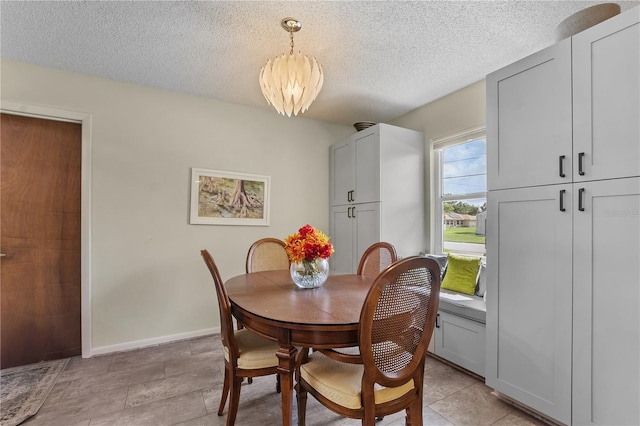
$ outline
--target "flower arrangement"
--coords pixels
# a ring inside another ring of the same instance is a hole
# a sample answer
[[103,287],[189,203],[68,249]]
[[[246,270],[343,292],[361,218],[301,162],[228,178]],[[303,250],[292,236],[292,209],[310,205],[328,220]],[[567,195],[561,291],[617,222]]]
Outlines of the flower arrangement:
[[301,228],[295,233],[285,238],[286,247],[285,248],[291,262],[294,263],[308,263],[318,259],[328,259],[334,251],[332,244],[329,241],[329,237],[320,231],[307,224]]
[[314,288],[323,284],[326,280],[328,276],[328,264],[327,260],[334,251],[332,244],[329,241],[329,237],[307,224],[301,228],[295,233],[285,238],[285,248],[291,262],[290,271],[293,282],[299,287],[304,288]]

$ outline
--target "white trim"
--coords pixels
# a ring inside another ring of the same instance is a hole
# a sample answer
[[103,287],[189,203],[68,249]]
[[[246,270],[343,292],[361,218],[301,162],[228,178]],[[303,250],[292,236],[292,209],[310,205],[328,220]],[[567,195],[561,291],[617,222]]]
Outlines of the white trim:
[[431,144],[432,142],[433,149],[442,149],[451,146],[479,139],[486,137],[486,125],[481,125],[463,131],[455,134],[446,136],[441,138],[432,139]]
[[215,327],[206,329],[190,332],[139,340],[118,344],[93,348],[91,355],[93,356],[125,351],[147,347],[184,340],[211,335],[220,333],[220,327]]
[[484,198],[486,201],[488,192],[461,194],[443,195],[443,184],[442,180],[443,166],[443,150],[450,147],[479,139],[486,138],[486,125],[480,125],[455,134],[431,140],[434,159],[434,187],[435,191],[432,199],[434,204],[435,216],[433,231],[434,238],[433,243],[433,252],[439,254],[444,253],[443,230],[444,225],[443,222],[444,214],[442,204],[447,201]]
[[92,349],[91,318],[91,200],[91,115],[87,113],[22,103],[3,100],[0,105],[0,111],[10,114],[42,118],[60,121],[81,123],[82,153],[81,187],[81,325],[82,357],[87,358],[91,356]]

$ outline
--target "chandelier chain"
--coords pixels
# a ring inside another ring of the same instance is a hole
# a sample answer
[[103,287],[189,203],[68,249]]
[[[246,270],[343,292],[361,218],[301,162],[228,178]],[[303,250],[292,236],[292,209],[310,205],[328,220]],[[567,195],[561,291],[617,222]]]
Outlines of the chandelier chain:
[[290,35],[290,45],[291,49],[290,51],[290,55],[293,55],[294,51],[294,38],[293,31],[289,31]]

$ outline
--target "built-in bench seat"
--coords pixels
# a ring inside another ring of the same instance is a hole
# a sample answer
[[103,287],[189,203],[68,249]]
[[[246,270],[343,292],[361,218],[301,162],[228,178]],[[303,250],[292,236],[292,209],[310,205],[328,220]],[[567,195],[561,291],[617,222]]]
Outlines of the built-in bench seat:
[[[483,296],[486,290],[485,279],[485,267],[483,263],[478,274],[475,294],[467,294],[454,291],[441,287],[440,294],[439,307],[436,325],[434,330],[432,351],[435,355],[474,373],[484,378],[485,370],[486,303]],[[442,275],[446,275],[447,261],[447,256],[440,256],[426,255],[435,259],[441,265]]]
[[440,295],[439,310],[484,324],[486,323],[486,303],[483,298],[475,295],[467,295],[444,289],[442,289]]

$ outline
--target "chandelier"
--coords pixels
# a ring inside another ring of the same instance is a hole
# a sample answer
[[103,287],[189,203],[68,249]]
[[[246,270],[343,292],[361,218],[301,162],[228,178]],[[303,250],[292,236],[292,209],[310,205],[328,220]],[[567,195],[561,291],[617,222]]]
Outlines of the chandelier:
[[301,29],[301,23],[294,18],[289,17],[282,20],[281,25],[290,35],[290,52],[288,56],[284,55],[268,60],[265,66],[261,69],[259,79],[262,92],[268,103],[274,107],[279,113],[290,117],[292,113],[296,115],[300,112],[304,113],[315,99],[322,88],[323,82],[323,74],[322,69],[315,58],[310,59],[300,53],[294,55],[294,33]]

